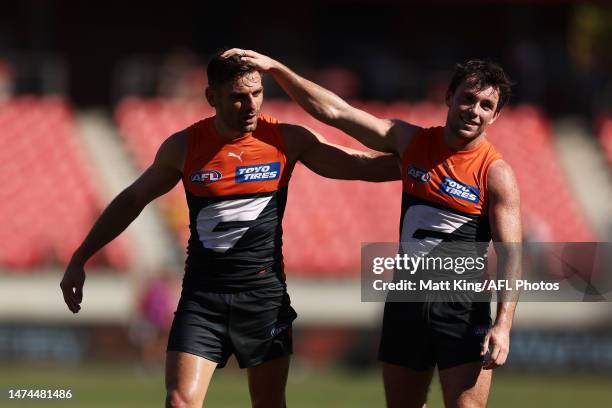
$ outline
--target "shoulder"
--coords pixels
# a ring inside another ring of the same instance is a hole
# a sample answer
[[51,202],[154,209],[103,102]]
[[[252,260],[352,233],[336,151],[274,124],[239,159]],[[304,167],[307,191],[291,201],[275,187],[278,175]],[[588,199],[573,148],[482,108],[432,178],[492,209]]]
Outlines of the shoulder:
[[302,153],[315,145],[327,142],[325,138],[311,129],[301,125],[285,123],[279,123],[279,128],[283,142],[286,148],[287,155],[290,160],[297,161]]
[[315,138],[316,134],[313,130],[301,125],[285,123],[279,123],[278,126],[282,133],[286,137],[292,137],[297,138],[308,139]]
[[160,152],[162,150],[169,153],[184,153],[184,151],[187,146],[188,136],[188,132],[186,128],[173,134],[166,139],[162,144],[160,148]]
[[266,114],[260,113],[259,116],[259,122],[262,123],[269,125],[280,125],[279,120],[272,116]]
[[186,128],[168,137],[161,145],[157,153],[155,161],[159,164],[170,166],[182,170],[186,154],[188,142],[188,132]]
[[519,193],[517,181],[513,171],[510,165],[505,160],[500,159],[493,162],[489,167],[487,171],[487,189],[493,197],[504,197],[509,198],[514,197],[518,198],[518,193]]
[[396,148],[399,156],[401,157],[406,149],[414,139],[418,135],[423,132],[424,129],[416,125],[397,119],[392,119],[393,126],[391,132],[395,141]]

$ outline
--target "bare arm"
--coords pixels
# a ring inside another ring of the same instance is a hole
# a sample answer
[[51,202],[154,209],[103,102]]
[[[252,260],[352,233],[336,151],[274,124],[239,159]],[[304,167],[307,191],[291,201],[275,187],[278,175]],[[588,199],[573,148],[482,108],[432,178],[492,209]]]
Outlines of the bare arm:
[[84,266],[88,259],[104,246],[114,239],[129,226],[149,202],[172,189],[182,177],[182,165],[186,148],[186,136],[185,132],[179,132],[166,140],[160,148],[153,163],[139,178],[116,197],[102,213],[83,242],[73,255],[68,265],[60,285],[68,308],[74,313],[78,312],[82,298],[82,289],[85,278]]
[[378,118],[366,112],[353,107],[337,95],[330,91],[300,76],[281,63],[261,54],[248,50],[233,49],[225,52],[222,56],[227,57],[237,54],[241,55],[243,60],[252,64],[259,70],[263,72],[269,72],[290,97],[312,116],[328,125],[338,128],[370,148],[378,151],[393,153],[397,155],[401,154],[417,127],[399,120],[384,119]]
[[309,129],[296,125],[282,124],[281,128],[292,159],[300,161],[313,171],[322,176],[335,179],[358,180],[377,182],[400,180],[401,176],[398,160],[394,155],[371,152],[361,151],[330,143],[322,136]]
[[[488,187],[490,203],[489,214],[492,235],[498,260],[498,275],[510,281],[520,278],[521,270],[521,247],[522,233],[520,213],[520,196],[517,182],[509,165],[500,159],[491,165],[488,171]],[[509,350],[509,340],[512,323],[517,303],[516,295],[501,290],[498,294],[497,313],[494,325],[487,335],[483,347],[483,354],[487,351],[490,342],[492,348],[490,358],[485,364],[484,368],[489,369],[497,368],[505,363]]]

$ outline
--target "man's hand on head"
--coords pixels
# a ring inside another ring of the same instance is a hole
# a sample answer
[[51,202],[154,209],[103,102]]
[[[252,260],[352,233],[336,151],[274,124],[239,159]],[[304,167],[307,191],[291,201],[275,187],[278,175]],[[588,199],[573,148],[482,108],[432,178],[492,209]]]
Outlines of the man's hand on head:
[[251,50],[246,50],[237,48],[233,48],[224,52],[221,56],[223,58],[229,58],[236,55],[240,57],[241,61],[245,62],[249,64],[259,71],[263,72],[267,72],[275,67],[280,64],[271,58]]

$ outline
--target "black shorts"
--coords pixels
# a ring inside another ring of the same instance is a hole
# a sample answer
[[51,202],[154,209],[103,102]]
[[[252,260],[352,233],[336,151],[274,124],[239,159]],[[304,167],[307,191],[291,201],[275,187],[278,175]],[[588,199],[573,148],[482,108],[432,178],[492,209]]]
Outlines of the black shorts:
[[491,325],[490,304],[485,302],[458,302],[425,302],[421,303],[399,302],[387,302],[385,306],[381,339],[379,351],[379,359],[384,362],[410,368],[419,371],[427,370],[436,366],[440,369],[445,369],[471,362],[483,361],[484,357],[480,355],[485,336]]
[[241,368],[249,368],[269,360],[292,354],[292,322],[298,316],[290,304],[290,299],[284,288],[265,288],[250,291],[230,293],[220,293],[200,291],[183,292],[176,311],[169,337],[167,350],[184,352],[200,356],[217,363],[219,368],[224,367],[229,357],[234,353]]

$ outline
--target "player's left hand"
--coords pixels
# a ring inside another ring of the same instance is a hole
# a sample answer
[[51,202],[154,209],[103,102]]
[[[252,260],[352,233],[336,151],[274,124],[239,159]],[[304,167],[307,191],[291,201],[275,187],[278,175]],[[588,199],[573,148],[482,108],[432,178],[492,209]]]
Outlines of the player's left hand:
[[262,72],[266,72],[272,69],[279,64],[279,63],[271,58],[264,55],[251,50],[246,50],[237,48],[233,48],[226,51],[220,56],[223,58],[228,58],[238,54],[241,58],[241,60],[252,65],[255,69]]
[[483,357],[491,347],[491,351],[488,359],[483,362],[483,369],[495,369],[505,364],[509,352],[510,336],[510,330],[504,327],[494,325],[487,334],[484,340],[481,353]]

